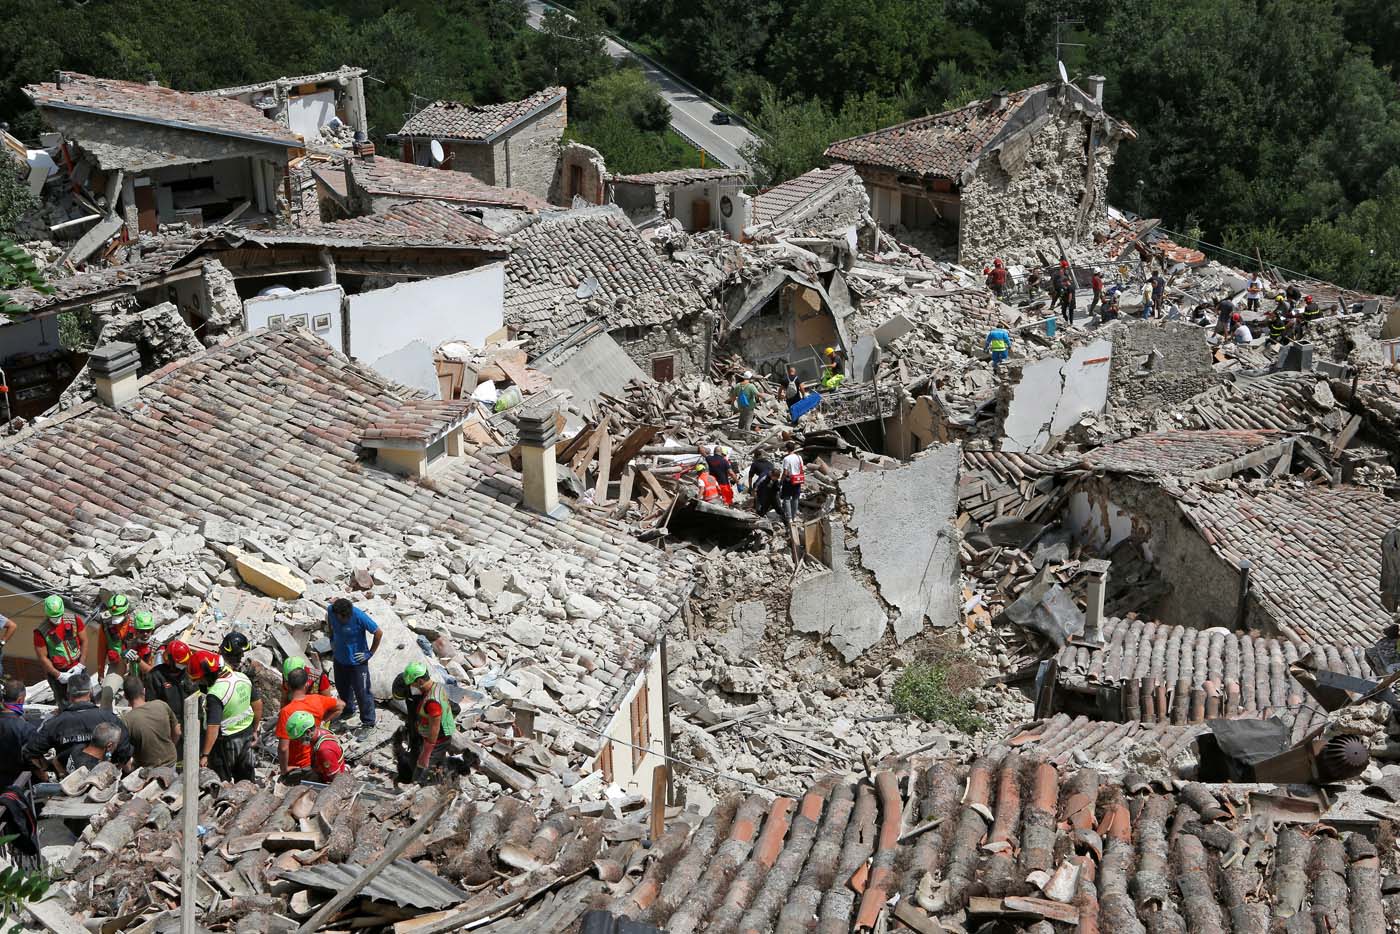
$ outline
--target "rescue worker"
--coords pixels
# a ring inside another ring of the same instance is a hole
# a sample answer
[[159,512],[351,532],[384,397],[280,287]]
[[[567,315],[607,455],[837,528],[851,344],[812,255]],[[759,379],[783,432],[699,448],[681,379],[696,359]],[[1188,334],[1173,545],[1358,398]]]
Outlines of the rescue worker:
[[1256,273],[1251,275],[1246,288],[1246,302],[1247,310],[1254,312],[1258,312],[1259,308],[1259,304],[1263,296],[1263,283],[1261,277]]
[[185,667],[190,661],[192,654],[188,646],[180,640],[169,640],[159,654],[159,659],[146,678],[148,698],[163,700],[179,718],[183,713],[185,699],[193,692],[189,688]]
[[1063,294],[1067,287],[1069,265],[1067,260],[1061,259],[1056,267],[1052,268],[1049,274],[1049,286],[1052,307],[1059,307],[1062,301]]
[[999,298],[1003,297],[1008,279],[1008,273],[1001,258],[994,258],[992,266],[986,270],[986,283],[990,290]]
[[192,682],[206,693],[205,714],[205,731],[200,750],[200,767],[211,767],[224,781],[254,780],[254,743],[260,728],[262,701],[248,676],[224,664],[217,654],[201,651],[194,653],[189,665],[189,674]]
[[60,765],[67,763],[74,753],[88,745],[98,724],[106,723],[115,725],[119,731],[119,738],[111,756],[111,761],[129,772],[133,751],[126,727],[115,714],[101,709],[92,702],[92,681],[86,673],[74,673],[67,683],[68,704],[65,708],[42,723],[35,735],[23,748],[23,756],[42,765],[51,751]]
[[125,594],[116,593],[110,596],[105,603],[99,618],[101,642],[99,646],[98,675],[103,677],[109,669],[117,673],[119,678],[124,677],[128,670],[123,657],[123,645],[130,630],[133,618],[132,609],[129,599]]
[[319,666],[313,667],[306,656],[291,656],[284,660],[282,668],[283,679],[282,690],[282,704],[288,703],[290,690],[288,681],[293,672],[304,671],[307,679],[306,690],[307,695],[333,696],[330,678]]
[[288,731],[287,725],[291,717],[301,713],[310,714],[316,727],[337,717],[344,709],[344,703],[336,698],[325,695],[309,693],[309,672],[304,668],[292,671],[287,677],[285,687],[289,692],[289,698],[280,711],[276,733],[279,743],[279,767],[283,774],[293,770],[308,768],[311,764],[311,755],[309,747],[297,741]]
[[797,422],[797,417],[792,414],[792,409],[806,394],[805,386],[797,373],[796,367],[788,364],[783,381],[784,400],[789,410],[790,421],[794,426]]
[[1007,359],[1012,345],[1012,337],[1009,331],[999,322],[997,326],[988,331],[984,343],[984,350],[990,352],[994,374],[998,372],[1000,364]]
[[245,635],[237,631],[229,631],[221,642],[219,652],[225,664],[236,671],[241,670],[243,659],[249,647],[249,642]]
[[1166,280],[1160,271],[1155,271],[1150,279],[1152,308],[1155,316],[1162,316],[1164,309]]
[[733,464],[729,456],[729,448],[710,446],[704,458],[709,474],[717,485],[721,501],[727,506],[732,506],[734,499],[734,491],[733,486],[736,472]]
[[10,677],[3,680],[3,704],[0,708],[0,791],[9,788],[28,767],[24,760],[23,749],[37,733],[37,728],[24,717],[26,690],[24,682],[17,678]]
[[313,774],[318,781],[329,784],[336,776],[346,771],[343,749],[333,734],[322,726],[318,725],[310,712],[297,710],[286,719],[285,730],[291,741],[306,748],[308,765],[303,768],[291,771],[285,775],[287,780],[299,780],[303,774]]
[[421,661],[407,663],[403,675],[405,683],[420,695],[416,717],[416,728],[422,743],[415,766],[413,782],[421,785],[438,779],[446,762],[449,738],[455,733],[455,721],[452,704],[444,686],[431,679],[427,665]]
[[85,624],[82,617],[68,611],[62,598],[52,594],[43,601],[45,621],[36,627],[33,636],[35,654],[45,672],[56,702],[61,711],[67,704],[67,683],[70,677],[83,671],[82,660],[86,647]]
[[827,362],[824,368],[821,383],[823,389],[829,391],[837,389],[844,381],[844,355],[834,347],[826,347],[825,352]]
[[394,700],[403,702],[405,707],[405,722],[398,727],[392,737],[396,767],[396,780],[403,784],[412,781],[422,743],[421,738],[418,733],[416,720],[418,698],[411,686],[406,683],[403,672],[395,676],[391,689],[391,696]]
[[800,455],[796,453],[796,444],[792,441],[787,441],[784,446],[785,453],[781,464],[780,510],[786,526],[797,519],[800,503],[801,491],[805,478],[805,465]]
[[127,667],[128,674],[144,678],[150,674],[156,663],[156,653],[149,641],[157,625],[150,611],[138,610],[132,616],[130,625],[121,645],[123,660]]
[[700,501],[709,503],[714,502],[719,502],[721,497],[719,486],[713,475],[709,472],[706,463],[702,461],[694,465],[693,469],[696,476],[696,494]]
[[1276,304],[1269,317],[1269,342],[1283,343],[1287,341],[1291,323],[1291,306],[1283,294],[1275,295]]
[[1091,280],[1092,297],[1088,312],[1091,318],[1104,301],[1104,282],[1101,273],[1101,267],[1094,267],[1092,271]]
[[753,375],[752,371],[745,371],[741,379],[733,388],[731,393],[732,401],[738,415],[738,430],[743,431],[750,431],[757,405],[763,396],[752,381]]
[[766,450],[760,450],[755,456],[749,467],[748,476],[748,484],[751,492],[754,512],[760,516],[766,516],[768,511],[778,509],[778,501],[779,481],[776,467]]
[[[345,702],[345,709],[340,719],[346,719],[358,712],[361,728],[368,729],[375,725],[377,715],[374,696],[371,691],[369,661],[379,649],[383,634],[379,626],[364,610],[357,607],[346,597],[335,599],[327,608],[326,621],[332,635],[334,675],[337,693]],[[366,634],[370,634],[373,640],[367,640]]]
[[1304,306],[1302,311],[1300,331],[1304,333],[1324,315],[1321,306],[1314,300],[1313,296],[1309,295],[1303,298]]

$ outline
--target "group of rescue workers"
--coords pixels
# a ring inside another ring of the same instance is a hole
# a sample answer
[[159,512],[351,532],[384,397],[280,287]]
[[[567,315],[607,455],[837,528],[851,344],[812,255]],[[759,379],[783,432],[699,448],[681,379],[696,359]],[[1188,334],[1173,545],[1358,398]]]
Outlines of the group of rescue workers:
[[771,510],[777,510],[785,526],[789,526],[797,517],[806,468],[793,440],[785,441],[783,456],[776,464],[768,450],[761,448],[757,450],[746,476],[735,462],[733,450],[727,446],[708,444],[700,446],[700,457],[692,468],[695,479],[694,495],[700,502],[734,506],[736,493],[750,492],[753,511],[763,517]]
[[[236,629],[227,633],[216,651],[193,648],[179,638],[156,644],[153,614],[134,607],[126,595],[116,594],[106,600],[98,627],[98,688],[85,668],[86,622],[56,594],[43,600],[44,620],[34,631],[35,654],[51,687],[57,711],[36,727],[24,715],[26,688],[19,679],[5,679],[0,717],[0,787],[7,787],[25,770],[44,778],[107,759],[128,772],[135,767],[177,765],[181,713],[188,697],[202,693],[199,763],[226,781],[252,780],[264,721],[264,701],[254,665],[248,661],[249,639]],[[326,607],[327,637],[312,642],[305,655],[288,656],[281,664],[280,711],[276,719],[279,772],[286,781],[329,781],[346,769],[345,750],[332,728],[359,713],[359,735],[375,727],[377,708],[370,687],[369,665],[383,634],[369,615],[342,597]],[[392,696],[404,704],[405,723],[394,735],[399,781],[427,783],[442,776],[458,714],[444,684],[421,662],[414,661],[393,679]],[[122,719],[111,712],[111,693],[122,692],[131,708]],[[0,616],[0,653],[16,624]]]

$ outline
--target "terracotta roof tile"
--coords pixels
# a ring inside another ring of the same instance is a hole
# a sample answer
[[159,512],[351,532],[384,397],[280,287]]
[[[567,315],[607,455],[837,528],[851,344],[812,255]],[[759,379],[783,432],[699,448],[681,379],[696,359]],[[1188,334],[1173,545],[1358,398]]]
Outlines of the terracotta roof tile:
[[64,71],[62,86],[51,83],[28,85],[25,90],[37,107],[74,110],[139,121],[173,125],[193,131],[231,136],[290,147],[301,147],[302,141],[285,127],[263,115],[259,110],[233,99],[189,93],[142,83],[100,78]]
[[1227,465],[1254,452],[1282,442],[1289,436],[1279,431],[1245,430],[1232,429],[1205,431],[1172,431],[1150,432],[1101,446],[1083,455],[1076,466],[1106,473],[1123,473],[1145,475],[1165,475],[1182,477]]
[[[346,166],[353,185],[372,195],[436,200],[461,204],[537,211],[549,207],[545,200],[522,190],[488,185],[469,173],[421,166],[382,156],[371,159],[347,159]],[[317,172],[318,176],[333,174],[335,169]]]
[[1335,409],[1335,401],[1325,378],[1310,372],[1278,372],[1251,379],[1231,381],[1207,390],[1181,403],[1174,412],[1185,427],[1193,429],[1266,429],[1300,432],[1310,431],[1322,425],[1322,420]]
[[476,404],[470,400],[447,401],[422,399],[405,401],[382,419],[372,423],[365,428],[362,436],[366,441],[381,440],[397,440],[421,442],[425,444],[431,444],[465,421],[474,410]]
[[609,175],[608,181],[627,184],[650,185],[673,185],[729,179],[741,180],[745,177],[742,172],[725,168],[682,168],[678,169],[626,175]]
[[815,169],[760,193],[753,198],[751,206],[751,218],[753,223],[781,224],[785,218],[800,213],[810,205],[824,200],[855,176],[854,167],[847,165],[834,165],[826,168]]
[[395,204],[379,213],[281,231],[251,231],[245,237],[259,242],[302,241],[308,240],[344,242],[350,244],[413,246],[455,246],[468,245],[505,251],[507,247],[494,232],[460,210],[442,202],[425,200]]
[[488,142],[524,119],[566,97],[567,91],[562,87],[548,87],[521,100],[489,105],[474,105],[451,101],[437,101],[425,107],[407,120],[397,135],[424,138],[431,138],[469,142]]

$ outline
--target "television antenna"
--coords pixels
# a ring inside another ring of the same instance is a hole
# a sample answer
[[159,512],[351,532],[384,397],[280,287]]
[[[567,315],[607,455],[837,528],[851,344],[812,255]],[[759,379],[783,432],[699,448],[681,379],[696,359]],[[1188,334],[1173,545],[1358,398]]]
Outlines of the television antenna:
[[1072,36],[1075,27],[1082,26],[1086,22],[1082,19],[1066,19],[1057,15],[1055,23],[1055,54],[1061,78],[1065,83],[1069,83],[1067,72],[1063,63],[1064,59],[1062,48],[1086,48],[1085,43],[1067,42],[1062,37],[1066,32]]

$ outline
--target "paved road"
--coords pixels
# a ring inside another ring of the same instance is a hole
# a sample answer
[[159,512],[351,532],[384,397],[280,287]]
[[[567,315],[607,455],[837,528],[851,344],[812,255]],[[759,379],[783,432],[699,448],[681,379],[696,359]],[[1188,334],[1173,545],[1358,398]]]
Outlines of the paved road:
[[[716,125],[710,122],[717,109],[694,91],[638,56],[614,40],[606,39],[606,50],[615,59],[630,58],[635,60],[648,80],[655,85],[670,107],[672,113],[671,126],[681,135],[706,151],[708,158],[747,172],[749,167],[739,152],[740,147],[756,138],[746,127],[738,124]],[[529,26],[539,30],[543,14],[551,6],[538,0],[527,0]]]

